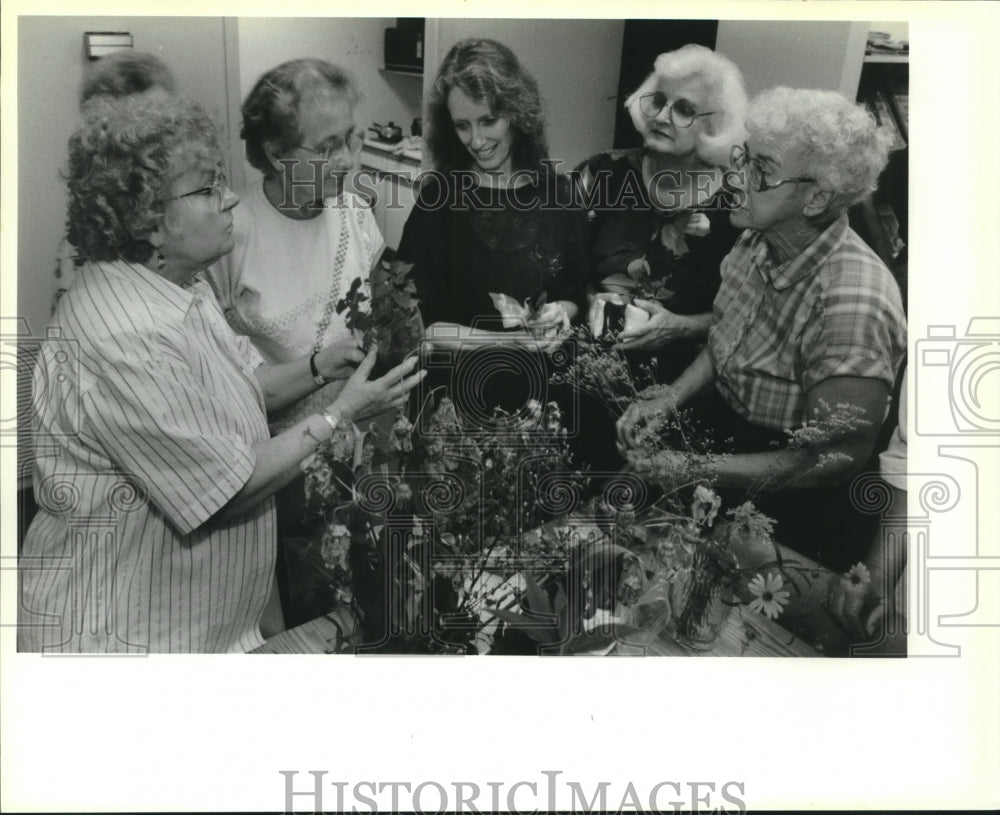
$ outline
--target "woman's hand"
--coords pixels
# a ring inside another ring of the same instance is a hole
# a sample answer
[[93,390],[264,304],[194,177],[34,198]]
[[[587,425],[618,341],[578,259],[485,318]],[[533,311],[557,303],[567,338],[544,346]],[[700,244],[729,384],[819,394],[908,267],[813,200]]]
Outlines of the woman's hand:
[[661,386],[656,388],[656,396],[652,398],[643,398],[641,394],[639,400],[633,403],[618,420],[616,424],[618,447],[621,454],[627,457],[628,451],[633,450],[637,445],[636,435],[641,426],[649,423],[652,418],[656,417],[659,422],[677,412],[678,404],[678,398],[673,389],[668,386]]
[[315,362],[318,372],[327,380],[337,380],[349,378],[365,358],[365,354],[358,346],[356,342],[346,341],[327,345],[316,354]]
[[409,376],[417,364],[417,356],[412,356],[377,380],[367,380],[376,361],[377,349],[372,348],[346,383],[331,407],[342,419],[353,421],[368,418],[405,405],[409,392],[428,374],[425,369]]
[[635,299],[632,304],[649,314],[650,318],[647,322],[622,331],[619,336],[619,342],[613,347],[617,350],[658,350],[671,341],[687,336],[689,328],[689,321],[686,317],[674,314],[657,301],[640,299]]
[[860,642],[872,639],[888,613],[887,602],[882,592],[882,575],[873,570],[871,582],[854,583],[849,576],[833,575],[828,583],[827,600],[828,609],[837,622]]
[[649,457],[647,453],[634,450],[626,450],[621,453],[627,462],[626,466],[629,471],[646,478],[656,477],[667,478],[688,473],[692,464],[691,456],[671,450],[662,450]]

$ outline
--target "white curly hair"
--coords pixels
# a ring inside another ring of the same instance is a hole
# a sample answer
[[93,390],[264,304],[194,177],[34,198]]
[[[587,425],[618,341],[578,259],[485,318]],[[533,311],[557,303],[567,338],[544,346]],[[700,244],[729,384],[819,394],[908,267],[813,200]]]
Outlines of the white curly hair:
[[837,92],[823,90],[776,87],[763,92],[754,98],[747,116],[747,131],[758,144],[780,153],[798,150],[803,160],[802,174],[814,177],[820,188],[834,193],[833,203],[827,209],[827,214],[838,214],[876,189],[879,177],[886,165],[892,137],[885,129],[878,127],[873,116],[864,105],[852,102]]
[[660,81],[685,81],[696,77],[704,83],[708,96],[708,104],[714,115],[705,118],[706,125],[697,142],[696,153],[705,163],[716,166],[729,166],[731,146],[745,142],[744,118],[749,104],[741,71],[732,60],[704,46],[693,44],[687,44],[676,50],[660,54],[654,62],[654,70],[624,103],[638,132],[644,133],[648,126],[646,119],[639,107],[639,97],[656,90]]

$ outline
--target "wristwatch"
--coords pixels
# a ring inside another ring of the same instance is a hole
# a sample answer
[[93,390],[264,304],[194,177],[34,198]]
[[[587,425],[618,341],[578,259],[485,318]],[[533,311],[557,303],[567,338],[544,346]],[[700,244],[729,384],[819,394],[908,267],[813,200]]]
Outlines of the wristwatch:
[[328,380],[319,372],[316,363],[316,357],[319,352],[317,351],[312,354],[309,360],[310,371],[314,382],[316,385],[321,387],[328,384]]

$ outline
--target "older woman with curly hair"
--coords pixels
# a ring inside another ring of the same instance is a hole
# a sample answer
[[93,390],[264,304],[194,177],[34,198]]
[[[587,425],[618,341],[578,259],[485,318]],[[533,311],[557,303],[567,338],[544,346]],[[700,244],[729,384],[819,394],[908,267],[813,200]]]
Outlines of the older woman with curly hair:
[[[425,176],[414,208],[406,224],[398,253],[400,264],[412,270],[428,335],[434,345],[469,352],[456,363],[469,374],[462,382],[452,382],[451,394],[470,418],[488,419],[494,405],[513,411],[530,399],[544,396],[545,338],[579,315],[588,273],[582,234],[582,211],[570,205],[568,182],[555,174],[548,162],[541,101],[537,84],[507,46],[489,39],[467,39],[452,46],[440,66],[428,104],[429,134],[427,140],[435,171]],[[530,386],[529,377],[502,374],[504,355],[515,371],[537,370],[542,388]],[[530,307],[522,322],[506,311],[503,303],[522,305],[527,301]],[[497,358],[489,349],[499,346],[510,352]]]
[[735,193],[729,181],[728,167],[731,145],[743,142],[747,98],[740,70],[730,59],[703,46],[692,44],[657,56],[653,71],[624,103],[644,144],[642,148],[601,153],[578,167],[589,207],[589,242],[595,282],[602,292],[591,306],[592,316],[604,309],[601,300],[630,301],[647,313],[649,320],[631,322],[620,336],[619,348],[642,353],[633,360],[649,363],[651,353],[658,352],[659,378],[668,380],[679,374],[701,349],[711,321],[711,305],[719,286],[719,266],[740,232],[729,224],[728,213]]
[[[322,59],[305,58],[287,61],[261,75],[244,101],[242,132],[248,162],[264,175],[245,189],[234,223],[235,250],[210,269],[208,278],[234,331],[250,338],[266,362],[284,363],[306,354],[313,355],[312,371],[319,390],[272,417],[273,429],[283,430],[334,398],[343,383],[343,373],[363,357],[336,306],[357,277],[367,282],[385,247],[369,203],[344,187],[355,169],[364,134],[354,119],[360,95],[354,80],[344,69]],[[340,360],[323,361],[317,354],[331,343],[340,348]]]
[[[722,284],[715,300],[707,347],[676,381],[633,404],[619,423],[620,443],[638,469],[664,476],[700,474],[727,488],[779,490],[769,512],[779,519],[778,535],[795,547],[815,541],[826,564],[840,568],[860,554],[851,548],[868,538],[847,534],[853,513],[844,483],[869,462],[906,347],[905,319],[898,286],[880,259],[848,226],[847,208],[874,190],[887,160],[888,141],[866,109],[833,92],[775,88],[756,97],[747,116],[748,140],[732,149],[732,165],[745,176],[745,197],[730,219],[744,232],[721,266]],[[725,448],[735,454],[692,462],[671,451],[651,460],[637,445],[637,427],[672,413],[685,405],[721,439],[733,439]],[[791,445],[789,433],[810,423],[814,427]]]
[[37,408],[36,443],[56,453],[37,457],[34,481],[39,509],[22,545],[20,650],[79,652],[222,652],[251,650],[262,643],[262,629],[281,621],[266,615],[273,588],[276,544],[274,494],[299,472],[301,462],[343,424],[402,403],[417,380],[410,362],[379,380],[367,381],[375,356],[369,355],[333,401],[276,437],[270,437],[264,409],[278,409],[315,389],[306,357],[281,365],[263,366],[247,340],[234,336],[200,273],[233,248],[232,211],[240,199],[227,187],[217,135],[208,117],[196,104],[177,98],[135,97],[92,101],[69,145],[69,237],[87,262],[58,306],[53,320],[59,339],[42,347],[38,373],[47,384]]

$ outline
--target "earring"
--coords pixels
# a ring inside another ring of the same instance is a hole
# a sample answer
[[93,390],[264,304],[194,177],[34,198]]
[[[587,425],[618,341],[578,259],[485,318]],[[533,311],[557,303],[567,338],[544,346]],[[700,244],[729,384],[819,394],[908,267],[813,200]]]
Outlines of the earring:
[[161,271],[165,268],[166,264],[166,260],[165,256],[162,251],[157,250],[156,255],[156,266],[157,270]]

